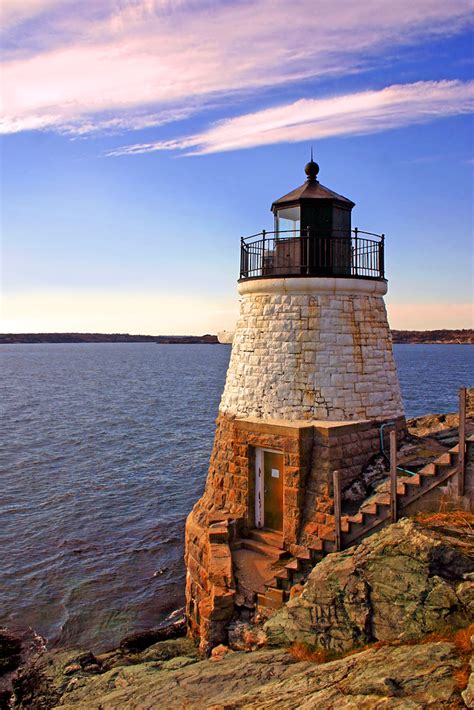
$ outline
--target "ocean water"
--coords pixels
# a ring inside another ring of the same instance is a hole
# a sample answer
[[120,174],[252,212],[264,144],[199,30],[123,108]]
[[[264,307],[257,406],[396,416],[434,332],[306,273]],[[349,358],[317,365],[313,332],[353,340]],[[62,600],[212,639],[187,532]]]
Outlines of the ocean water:
[[[106,648],[131,631],[147,629],[183,603],[184,567],[182,563],[184,519],[203,489],[212,442],[215,421],[231,346],[139,344],[70,344],[1,346],[0,351],[0,412],[2,419],[0,447],[0,624],[19,629],[31,627],[54,644]],[[456,410],[458,387],[474,384],[474,345],[397,345],[395,350],[407,416]]]

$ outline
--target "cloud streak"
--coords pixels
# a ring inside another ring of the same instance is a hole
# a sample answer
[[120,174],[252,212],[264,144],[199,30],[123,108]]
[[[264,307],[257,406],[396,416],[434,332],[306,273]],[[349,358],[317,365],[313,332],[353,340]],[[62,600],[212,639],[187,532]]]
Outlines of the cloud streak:
[[304,99],[272,108],[220,121],[205,131],[176,140],[132,145],[116,149],[107,154],[113,156],[128,155],[165,150],[184,150],[191,154],[203,154],[227,151],[285,142],[293,142],[322,139],[335,136],[369,134],[415,124],[424,123],[449,116],[472,112],[474,108],[474,82],[447,81],[433,82],[429,81],[402,85],[393,85],[377,91],[366,91],[321,99]]
[[233,96],[243,96],[295,82],[358,71],[379,61],[386,51],[438,35],[445,37],[467,28],[473,19],[469,0],[452,0],[449,4],[441,0],[366,0],[357,4],[350,0],[295,0],[290,6],[286,0],[244,0],[222,3],[215,0],[120,0],[105,0],[99,7],[90,0],[79,3],[60,3],[56,0],[30,0],[17,12],[18,3],[6,0],[7,18],[15,30],[36,15],[39,21],[28,25],[28,42],[7,41],[8,52],[2,66],[2,119],[0,130],[5,133],[47,129],[81,134],[118,127],[126,130],[161,124],[174,115],[181,117]]

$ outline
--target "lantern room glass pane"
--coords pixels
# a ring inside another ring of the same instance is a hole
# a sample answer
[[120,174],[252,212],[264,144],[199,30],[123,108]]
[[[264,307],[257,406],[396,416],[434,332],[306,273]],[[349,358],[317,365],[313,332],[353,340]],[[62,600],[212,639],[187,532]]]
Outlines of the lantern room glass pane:
[[293,236],[291,233],[292,231],[296,237],[300,235],[300,205],[277,210],[275,221],[275,230],[278,234],[285,233],[281,235],[287,238]]

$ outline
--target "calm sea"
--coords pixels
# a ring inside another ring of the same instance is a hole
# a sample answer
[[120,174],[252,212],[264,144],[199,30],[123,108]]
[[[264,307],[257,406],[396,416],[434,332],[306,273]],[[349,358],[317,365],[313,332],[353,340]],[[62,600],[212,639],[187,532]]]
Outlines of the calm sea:
[[[214,424],[231,346],[130,344],[1,345],[0,352],[0,403],[2,418],[0,449],[0,624],[19,628],[32,627],[42,635],[59,644],[106,648],[131,631],[150,628],[183,602],[184,570],[182,561],[184,518],[202,491],[212,444]],[[394,347],[408,416],[456,410],[458,386],[474,384],[474,346],[452,345],[400,345]]]

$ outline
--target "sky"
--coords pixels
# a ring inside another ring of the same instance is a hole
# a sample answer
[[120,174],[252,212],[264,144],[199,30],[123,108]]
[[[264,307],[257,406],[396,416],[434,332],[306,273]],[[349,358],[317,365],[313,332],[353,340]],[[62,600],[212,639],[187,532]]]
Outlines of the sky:
[[2,59],[1,84],[1,271],[0,332],[122,332],[152,334],[199,334],[233,329],[238,312],[239,237],[272,228],[270,203],[305,181],[303,169],[313,147],[323,184],[355,201],[352,226],[386,235],[387,303],[391,327],[399,329],[473,328],[472,155],[474,89],[473,10],[471,0],[338,0],[73,0],[3,0],[0,6]]

